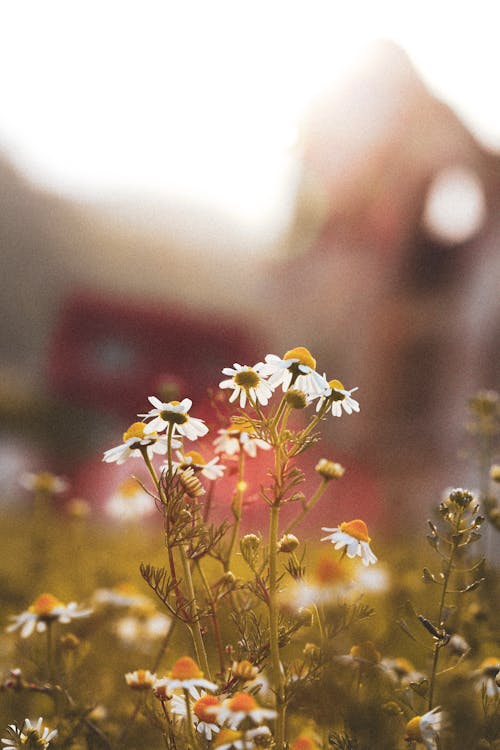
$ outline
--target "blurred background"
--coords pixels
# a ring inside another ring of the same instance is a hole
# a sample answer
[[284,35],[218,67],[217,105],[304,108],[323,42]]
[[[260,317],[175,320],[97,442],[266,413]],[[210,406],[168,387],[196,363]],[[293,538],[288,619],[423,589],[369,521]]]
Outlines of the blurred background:
[[100,507],[129,467],[100,466],[102,451],[116,444],[149,395],[165,390],[194,400],[193,414],[207,418],[217,430],[206,389],[218,385],[221,368],[236,362],[252,364],[267,354],[305,345],[315,354],[320,370],[358,390],[362,413],[329,422],[319,454],[341,461],[349,468],[339,490],[342,510],[331,510],[332,523],[362,513],[370,522],[402,528],[448,486],[477,482],[463,439],[467,398],[480,388],[498,388],[500,341],[499,291],[500,283],[500,134],[498,6],[495,2],[277,2],[85,2],[8,0],[0,5],[0,251],[3,287],[0,302],[0,479],[2,503],[20,499],[19,474],[49,469],[70,479],[71,492]]

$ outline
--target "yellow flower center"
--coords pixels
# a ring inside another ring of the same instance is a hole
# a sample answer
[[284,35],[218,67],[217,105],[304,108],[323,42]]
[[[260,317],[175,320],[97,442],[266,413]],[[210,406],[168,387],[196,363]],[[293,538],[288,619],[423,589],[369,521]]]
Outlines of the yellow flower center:
[[33,489],[39,492],[44,492],[49,493],[53,492],[56,485],[56,479],[55,475],[49,472],[41,472],[35,476],[34,482]]
[[182,657],[175,662],[170,672],[170,676],[172,679],[185,680],[199,678],[203,677],[203,673],[196,662],[191,657],[185,656],[187,657]]
[[229,700],[227,705],[232,712],[243,712],[247,713],[257,708],[258,705],[252,695],[242,692],[238,692]]
[[329,380],[328,384],[332,390],[332,392],[329,398],[333,401],[342,401],[346,398],[344,394],[339,391],[345,391],[344,385],[338,380],[334,379],[330,381]]
[[[145,422],[135,422],[131,424],[127,431],[123,433],[123,443],[132,438],[142,439],[146,436],[144,431],[147,426]],[[151,435],[147,437],[153,437]]]
[[243,732],[227,728],[222,728],[219,732],[216,737],[211,746],[213,750],[219,747],[227,744],[231,744],[238,740],[243,736]]
[[328,385],[333,389],[338,390],[345,390],[344,386],[341,381],[337,380],[338,379],[335,379],[328,381]]
[[257,387],[260,381],[258,374],[252,369],[240,371],[233,377],[235,384],[242,387],[246,390]]
[[[166,409],[159,412],[159,415],[163,420],[172,424],[178,424],[180,425],[186,423],[189,419],[188,415],[183,412],[172,411],[168,409]],[[179,406],[181,402],[177,401],[172,401],[168,403],[171,406]]]
[[500,670],[500,659],[496,657],[487,657],[481,662],[480,667],[484,675],[489,676],[495,676]]
[[370,538],[368,534],[367,526],[365,522],[359,519],[356,519],[349,522],[342,522],[340,525],[340,530],[343,532],[360,541],[366,542],[370,542]]
[[353,646],[350,650],[350,655],[354,657],[368,662],[372,664],[379,664],[381,656],[380,654],[371,641],[366,641],[364,642]]
[[406,728],[406,734],[409,739],[421,742],[423,741],[420,729],[420,724],[421,716],[416,716],[407,723]]
[[52,594],[44,593],[37,598],[33,604],[29,607],[29,611],[40,617],[45,617],[50,616],[56,607],[63,606],[61,602],[55,597]]
[[343,582],[347,576],[347,572],[344,565],[339,564],[339,563],[329,555],[327,556],[323,556],[319,559],[314,572],[314,578],[319,584],[329,585]]
[[120,494],[125,497],[133,497],[138,492],[139,488],[138,482],[134,477],[129,477],[120,484],[119,489]]
[[206,465],[206,461],[202,455],[202,454],[198,452],[193,450],[188,452],[184,454],[184,458],[191,459],[191,463],[202,466]]
[[220,706],[220,702],[216,696],[208,695],[204,695],[193,704],[193,711],[198,718],[203,722],[212,723],[215,721],[215,716],[216,712],[214,709]]
[[407,659],[403,657],[397,657],[395,660],[395,664],[394,668],[397,673],[403,676],[409,674],[415,670],[414,665]]
[[313,370],[317,369],[316,368],[316,361],[307,348],[300,346],[286,352],[283,357],[283,360],[298,359],[300,363],[309,367]]
[[240,434],[243,432],[249,434],[255,433],[255,427],[249,421],[245,420],[246,421],[235,423],[231,423],[227,429],[228,434]]

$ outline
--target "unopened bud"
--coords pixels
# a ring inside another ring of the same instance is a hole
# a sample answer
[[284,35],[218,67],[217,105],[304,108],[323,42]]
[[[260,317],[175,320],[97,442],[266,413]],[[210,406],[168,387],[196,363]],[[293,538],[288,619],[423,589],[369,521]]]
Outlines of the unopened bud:
[[461,488],[457,488],[450,492],[449,497],[449,501],[457,506],[462,509],[467,508],[474,500],[473,494],[469,491]]
[[295,535],[291,534],[285,534],[277,543],[278,552],[288,553],[289,554],[295,551],[299,545],[299,540]]
[[246,563],[252,567],[256,560],[262,540],[261,537],[255,534],[245,534],[240,541],[240,551]]
[[345,472],[345,468],[340,464],[329,460],[325,458],[321,458],[315,467],[315,471],[321,475],[324,479],[328,481],[334,479],[338,479],[342,477]]

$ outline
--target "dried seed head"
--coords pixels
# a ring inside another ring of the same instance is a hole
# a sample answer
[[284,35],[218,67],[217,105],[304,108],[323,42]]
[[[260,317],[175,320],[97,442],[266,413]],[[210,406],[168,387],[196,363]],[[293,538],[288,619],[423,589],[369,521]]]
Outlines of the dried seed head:
[[302,391],[296,388],[292,388],[287,391],[285,395],[285,400],[288,405],[293,409],[299,410],[304,409],[307,405],[307,399],[306,394]]

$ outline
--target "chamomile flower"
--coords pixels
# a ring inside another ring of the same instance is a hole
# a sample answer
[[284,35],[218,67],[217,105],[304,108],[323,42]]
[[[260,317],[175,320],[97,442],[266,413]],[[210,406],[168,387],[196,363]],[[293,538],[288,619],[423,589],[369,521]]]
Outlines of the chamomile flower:
[[54,495],[64,493],[68,488],[68,483],[64,478],[57,476],[52,473],[47,471],[36,473],[32,473],[28,472],[23,474],[20,479],[21,485],[26,489],[35,493],[42,493],[50,495]]
[[[142,456],[141,449],[146,449],[148,455],[151,460],[153,453],[164,454],[168,451],[168,441],[166,436],[160,436],[156,432],[149,430],[150,425],[143,422],[135,422],[123,433],[123,443],[104,452],[103,462],[122,464],[131,457],[138,457]],[[172,446],[177,449],[181,445],[179,441],[173,441]],[[146,427],[148,431],[146,434]]]
[[207,462],[202,454],[196,451],[189,451],[185,453],[177,451],[177,457],[178,461],[174,462],[174,466],[184,469],[191,467],[195,473],[199,472],[209,480],[214,480],[223,476],[226,466],[219,464],[219,457],[217,456]]
[[436,707],[423,715],[414,717],[406,724],[406,734],[405,738],[407,742],[413,743],[417,742],[423,744],[429,750],[438,750],[438,737],[445,724],[445,717],[440,707]]
[[156,675],[150,672],[150,670],[139,669],[125,674],[125,679],[128,686],[134,690],[148,690],[152,689],[156,681]]
[[220,732],[220,727],[217,723],[218,714],[221,708],[221,703],[218,697],[208,694],[204,692],[200,693],[194,687],[191,692],[192,700],[188,697],[177,695],[172,696],[171,709],[172,714],[179,716],[186,721],[188,714],[186,700],[190,700],[190,714],[197,732],[210,741],[216,733]]
[[185,690],[196,700],[199,695],[197,688],[213,691],[217,690],[217,685],[203,677],[203,673],[200,669],[198,665],[191,657],[186,656],[178,659],[174,664],[167,677],[169,690],[173,690],[179,688]]
[[143,610],[149,610],[151,604],[151,600],[142,594],[131,584],[127,582],[123,582],[112,588],[99,588],[94,592],[92,600],[97,606],[106,606],[120,608],[133,608]]
[[267,726],[260,726],[253,729],[244,731],[240,731],[227,727],[221,729],[211,746],[211,750],[253,750],[257,747],[268,746],[272,734]]
[[266,355],[264,365],[261,370],[262,374],[268,378],[268,383],[271,388],[275,388],[281,385],[283,391],[287,391],[291,386],[305,393],[308,398],[318,397],[323,394],[328,382],[316,370],[316,361],[307,348],[300,346],[286,352],[282,358],[272,354]]
[[[188,413],[192,405],[192,401],[188,398],[184,398],[182,402],[177,401],[163,402],[155,396],[150,396],[148,399],[154,408],[147,413],[139,415],[144,418],[151,418],[145,431],[148,434],[161,431],[172,424],[174,430],[173,434],[186,437],[192,441],[207,434],[208,428],[202,419],[191,417]],[[174,447],[181,447],[177,445]]]
[[334,379],[326,382],[326,376],[324,376],[326,384],[326,388],[320,396],[316,409],[318,411],[321,409],[325,402],[327,402],[333,416],[338,417],[342,417],[342,409],[348,414],[360,411],[360,405],[351,395],[354,391],[358,390],[358,386],[347,391],[343,384],[338,380]]
[[272,709],[263,708],[258,705],[253,695],[245,692],[238,692],[223,702],[219,715],[219,723],[225,724],[236,730],[245,719],[249,719],[255,724],[261,724],[276,717],[276,711]]
[[327,536],[322,538],[321,541],[330,541],[335,545],[335,549],[340,549],[345,548],[345,552],[350,559],[358,555],[365,566],[376,563],[377,559],[370,547],[370,539],[365,521],[358,519],[347,522],[342,522],[339,527],[332,528],[322,527],[323,531],[331,532]]
[[133,522],[153,513],[155,510],[155,505],[150,495],[145,491],[134,477],[127,477],[119,486],[107,501],[105,505],[105,511],[108,516],[116,520],[126,522]]
[[16,750],[20,748],[35,747],[42,749],[48,748],[51,740],[57,736],[58,730],[51,730],[47,727],[43,727],[43,720],[41,716],[36,723],[32,724],[29,719],[25,719],[22,729],[18,728],[15,724],[9,725],[7,730],[9,737],[1,739],[3,750]]
[[15,621],[5,629],[9,633],[21,628],[20,634],[22,638],[26,638],[32,635],[35,631],[40,633],[46,631],[48,624],[55,622],[66,624],[70,623],[74,619],[88,616],[92,613],[92,609],[79,609],[75,602],[71,602],[66,605],[59,601],[56,597],[48,593],[39,596],[30,606],[27,610],[18,615],[10,616]]
[[239,403],[241,408],[245,408],[247,398],[266,407],[273,393],[273,387],[261,377],[260,372],[263,367],[263,363],[259,363],[252,367],[245,365],[244,367],[236,363],[232,367],[223,368],[222,373],[231,376],[230,378],[221,382],[218,386],[222,389],[230,388],[234,390],[229,399],[230,403],[235,402],[239,396]]
[[481,663],[478,670],[474,671],[475,681],[475,688],[480,694],[483,690],[488,697],[492,698],[500,694],[500,691],[496,681],[497,676],[500,672],[500,658],[495,656],[485,658]]
[[249,422],[231,423],[228,428],[218,430],[219,437],[214,440],[213,444],[216,453],[223,453],[227,456],[232,456],[238,453],[242,450],[251,457],[255,459],[257,452],[257,448],[264,450],[270,450],[271,445],[257,436],[253,425]]

